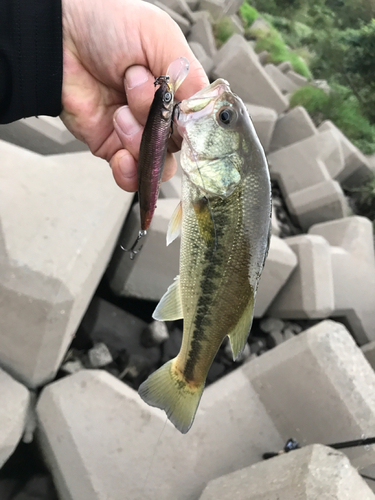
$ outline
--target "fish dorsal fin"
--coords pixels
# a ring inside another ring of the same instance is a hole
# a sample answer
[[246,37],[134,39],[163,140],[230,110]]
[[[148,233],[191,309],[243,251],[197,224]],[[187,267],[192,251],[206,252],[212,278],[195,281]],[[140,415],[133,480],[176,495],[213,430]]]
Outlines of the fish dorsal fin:
[[168,225],[167,235],[166,238],[167,242],[167,246],[171,243],[179,236],[181,232],[182,218],[182,202],[179,202],[174,211]]
[[180,279],[179,275],[178,275],[168,289],[161,299],[154,312],[152,316],[155,320],[162,321],[171,321],[181,319],[183,318],[183,314],[181,297],[180,286]]
[[247,339],[249,335],[253,317],[254,303],[254,295],[252,294],[248,304],[243,313],[239,321],[231,332],[228,334],[232,351],[234,362],[240,356],[245,346]]

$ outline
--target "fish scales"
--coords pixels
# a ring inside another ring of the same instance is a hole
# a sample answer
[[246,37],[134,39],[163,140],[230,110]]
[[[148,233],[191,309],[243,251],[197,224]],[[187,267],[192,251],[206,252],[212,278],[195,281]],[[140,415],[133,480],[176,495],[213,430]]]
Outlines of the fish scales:
[[[252,322],[254,303],[260,277],[268,251],[271,222],[271,191],[268,167],[262,147],[242,101],[230,91],[229,84],[223,80],[219,80],[181,104],[181,113],[177,121],[183,140],[181,154],[182,178],[182,220],[180,262],[180,275],[164,295],[154,313],[156,319],[184,319],[182,346],[177,357],[167,363],[148,378],[139,388],[140,395],[147,403],[165,410],[169,419],[184,434],[192,425],[210,366],[224,338],[229,336],[234,359],[238,357],[244,348]],[[181,220],[177,215],[172,217],[169,231],[175,232],[169,241],[176,237],[174,219]]]

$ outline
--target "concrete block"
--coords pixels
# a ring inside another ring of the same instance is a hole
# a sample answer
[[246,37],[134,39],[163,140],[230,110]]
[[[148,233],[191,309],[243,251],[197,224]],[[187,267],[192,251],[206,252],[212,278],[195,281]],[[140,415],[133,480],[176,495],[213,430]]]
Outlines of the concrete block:
[[24,119],[5,125],[0,125],[0,139],[43,155],[82,151],[88,151],[88,146],[74,137],[66,128],[62,121],[58,117],[41,116],[39,117],[32,117]]
[[287,243],[276,236],[272,236],[271,239],[269,252],[260,282],[256,298],[255,313],[255,317],[262,317],[280,290],[287,281],[292,272],[297,265],[297,258],[293,250],[289,247]]
[[279,222],[277,218],[274,209],[272,212],[272,235],[277,236],[281,235],[280,234],[280,227]]
[[15,380],[0,368],[0,393],[1,397],[0,414],[0,469],[15,449],[24,431],[30,400],[30,393],[24,386]]
[[159,193],[160,198],[168,198],[181,199],[181,194],[182,182],[181,175],[175,174],[172,178],[167,181],[162,183],[160,189],[160,195]]
[[307,188],[331,178],[330,172],[342,161],[342,154],[339,143],[332,134],[328,131],[323,134],[317,134],[273,152],[268,156],[271,178],[278,181],[284,196],[290,195],[294,192]]
[[369,363],[373,369],[374,371],[375,369],[375,341],[372,341],[361,346],[361,349],[364,355]]
[[236,33],[242,35],[244,34],[244,29],[243,24],[241,20],[237,14],[233,14],[229,16],[230,21],[231,19],[231,24],[234,31],[234,33]]
[[116,187],[107,163],[87,153],[75,153],[47,158],[0,141],[0,364],[30,387],[37,387],[53,378],[108,262],[133,196]]
[[205,16],[202,15],[192,26],[190,34],[188,38],[188,42],[197,42],[201,44],[205,51],[210,57],[214,57],[217,51],[211,23],[209,13],[205,13]]
[[308,84],[308,79],[305,77],[297,73],[291,69],[285,72],[285,73],[288,78],[299,88]]
[[[375,374],[344,325],[327,320],[319,323],[243,366],[244,370],[276,426],[285,439],[293,437],[302,445],[317,443],[327,444],[357,439],[364,435],[372,437],[375,426]],[[350,460],[353,466],[359,469],[375,463],[375,446],[350,448],[343,450]]]
[[264,68],[267,73],[272,79],[277,86],[283,94],[287,94],[291,93],[298,88],[288,77],[284,75],[284,74],[278,67],[273,64],[267,64]]
[[375,339],[375,265],[373,241],[373,229],[371,221],[363,217],[355,216],[315,225],[310,228],[309,233],[313,235],[319,235],[325,238],[331,246],[331,255],[333,276],[335,308],[331,316],[340,318],[350,330],[359,344],[364,344]]
[[274,109],[278,114],[286,110],[289,104],[288,101],[282,94],[278,88],[259,62],[258,57],[248,42],[241,35],[235,34],[220,48],[214,60],[215,67],[212,74],[214,78],[224,78],[230,82],[232,90],[240,96],[247,103],[263,106]]
[[270,29],[271,28],[268,22],[260,16],[256,18],[250,27],[251,30],[255,32],[257,31],[268,32]]
[[297,256],[298,265],[284,286],[276,297],[268,311],[269,316],[291,319],[302,319],[306,318],[317,319],[329,317],[334,309],[334,293],[330,246],[324,238],[313,235],[301,235],[284,239]]
[[208,56],[206,52],[201,44],[197,42],[191,41],[189,45],[194,54],[197,58],[203,67],[205,71],[208,75],[210,74],[213,67],[213,62],[212,57]]
[[269,52],[265,50],[258,54],[258,59],[261,65],[263,66],[268,62]]
[[358,187],[372,177],[373,171],[365,155],[349,141],[349,139],[331,122],[327,120],[318,127],[319,132],[331,131],[338,139],[342,147],[344,160],[344,164],[342,168],[333,173],[333,177],[345,187]]
[[286,204],[290,212],[297,220],[302,229],[306,231],[314,224],[341,218],[348,216],[350,210],[347,201],[339,183],[330,179],[304,189],[297,191],[286,197]]
[[186,36],[190,33],[191,29],[191,22],[182,15],[176,12],[172,9],[160,1],[156,0],[153,0],[154,5],[165,11],[178,25],[185,36]]
[[201,0],[199,5],[199,9],[202,11],[207,11],[215,22],[225,15],[224,12],[224,0]]
[[241,1],[243,0],[224,0],[224,11],[225,15],[230,16],[236,14],[238,11],[243,2]]
[[287,113],[280,116],[275,125],[270,147],[270,151],[275,151],[289,145],[308,138],[319,133],[306,110],[302,106],[298,106],[293,108]]
[[251,104],[246,104],[247,109],[252,120],[256,131],[262,145],[265,151],[268,152],[275,125],[277,118],[277,114],[275,110],[268,108]]
[[186,0],[186,1],[188,5],[192,11],[196,11],[198,9],[200,1],[198,0]]
[[[180,199],[168,199],[159,199],[151,225],[144,240],[141,252],[135,256],[134,260],[130,259],[129,253],[125,252],[119,247],[114,254],[107,275],[111,290],[118,295],[139,298],[147,300],[159,301],[162,296],[173,281],[179,270],[179,252],[180,242],[179,238],[166,248],[166,235],[169,221]],[[135,240],[140,228],[139,205],[135,203],[119,240],[125,248],[129,248]]]
[[375,496],[354,467],[352,467],[347,457],[342,453],[325,446],[315,444],[300,449],[251,466],[234,472],[209,482],[199,500],[233,500],[287,500],[347,500],[352,499],[375,500]]
[[248,380],[240,368],[206,389],[193,426],[187,435],[182,435],[167,421],[164,413],[145,404],[136,392],[106,372],[87,370],[57,381],[44,389],[37,407],[39,426],[39,441],[50,466],[61,499],[88,500],[124,500],[124,490],[130,500],[152,500],[156,498],[166,500],[186,500],[199,497],[205,485],[209,480],[242,467],[258,462],[266,449],[280,449],[282,441]]
[[284,61],[277,65],[278,68],[281,72],[286,73],[291,70],[293,69],[292,64],[289,62],[291,61]]
[[178,14],[186,18],[191,24],[193,21],[193,14],[191,9],[186,0],[161,0],[158,2],[163,4],[168,8]]

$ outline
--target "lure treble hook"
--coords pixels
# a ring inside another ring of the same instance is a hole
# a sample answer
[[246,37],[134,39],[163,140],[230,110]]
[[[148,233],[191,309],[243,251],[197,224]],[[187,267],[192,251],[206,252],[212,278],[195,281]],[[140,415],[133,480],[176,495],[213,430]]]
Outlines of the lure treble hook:
[[143,246],[143,243],[137,250],[136,248],[139,241],[147,235],[147,230],[140,230],[136,239],[134,243],[129,250],[125,248],[121,245],[120,246],[121,249],[126,252],[130,252],[130,259],[133,260],[135,256],[136,255],[140,252]]

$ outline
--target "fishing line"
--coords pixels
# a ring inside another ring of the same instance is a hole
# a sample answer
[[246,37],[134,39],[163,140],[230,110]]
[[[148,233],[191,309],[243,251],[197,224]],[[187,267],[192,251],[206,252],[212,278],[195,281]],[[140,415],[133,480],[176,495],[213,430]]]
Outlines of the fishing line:
[[143,496],[147,483],[151,470],[153,464],[157,449],[168,420],[168,417],[166,417],[163,427],[159,435],[158,439],[154,448],[154,452],[153,452],[149,466],[146,474],[141,492],[142,496]]

